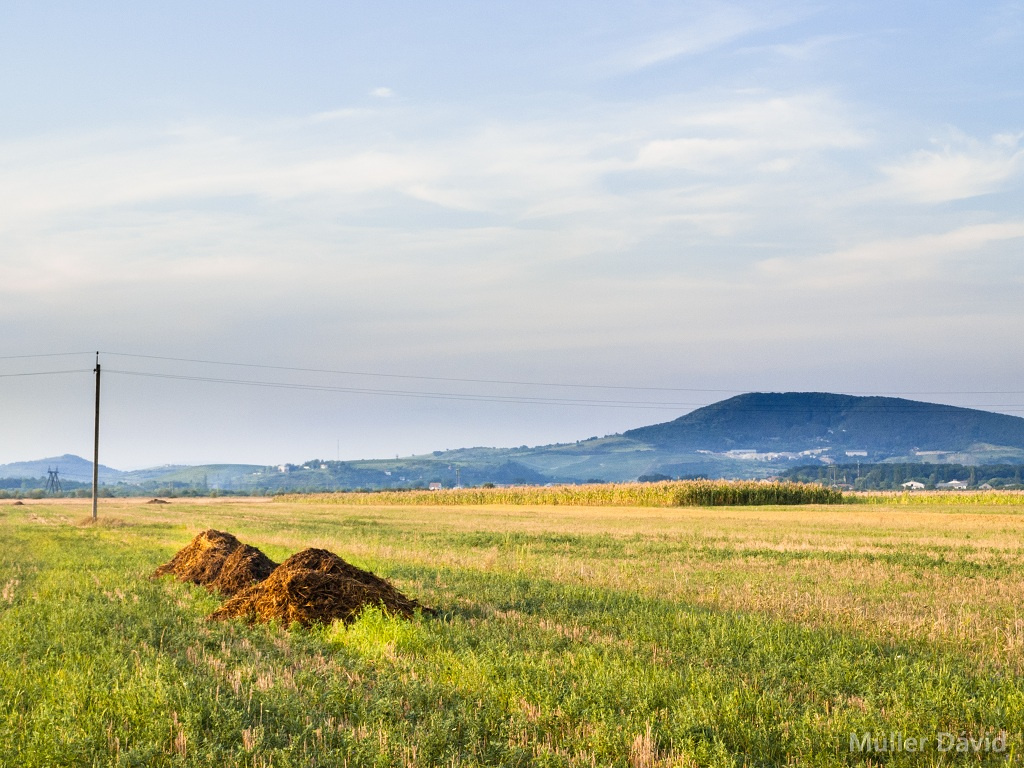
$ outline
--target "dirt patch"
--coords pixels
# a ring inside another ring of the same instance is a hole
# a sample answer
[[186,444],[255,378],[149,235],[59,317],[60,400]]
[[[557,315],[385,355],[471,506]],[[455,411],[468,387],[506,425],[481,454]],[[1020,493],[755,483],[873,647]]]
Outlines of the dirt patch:
[[210,616],[211,620],[242,618],[250,622],[275,620],[285,625],[295,622],[305,626],[317,623],[328,624],[335,620],[351,623],[366,606],[378,606],[397,616],[411,617],[417,609],[432,616],[435,611],[406,596],[384,579],[350,564],[335,554],[323,549],[306,549],[294,555],[283,563],[263,582],[250,586],[238,593]]
[[211,591],[218,591],[229,597],[241,590],[265,579],[273,572],[277,565],[258,549],[242,543],[230,533],[209,529],[199,534],[167,563],[157,568],[152,575],[154,579],[166,575],[174,575],[179,581],[188,582],[204,586]]

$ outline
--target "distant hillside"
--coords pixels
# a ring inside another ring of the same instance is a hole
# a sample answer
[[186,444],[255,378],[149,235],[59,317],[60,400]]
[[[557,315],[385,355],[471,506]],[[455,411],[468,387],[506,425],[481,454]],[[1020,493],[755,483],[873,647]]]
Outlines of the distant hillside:
[[[65,454],[61,456],[0,465],[0,478],[47,478],[48,469],[58,469],[59,479],[81,482],[92,482],[92,462],[75,455]],[[115,483],[124,473],[106,466],[100,463],[98,475],[101,483]]]
[[[343,462],[314,459],[298,464],[271,466],[224,464],[187,467],[169,466],[122,473],[101,465],[100,481],[117,486],[117,493],[173,493],[313,491],[412,488],[431,485],[536,484],[565,482],[620,481],[662,477],[763,478],[789,473],[797,467],[854,462],[873,463],[987,465],[1024,466],[1024,419],[972,409],[893,398],[817,393],[750,393],[703,407],[672,421],[572,443],[512,448],[466,448],[403,458]],[[66,456],[0,466],[0,478],[44,478],[48,467],[57,466],[64,480],[91,481],[91,463],[76,456]],[[1002,469],[993,478],[1009,482]],[[901,469],[903,477],[918,475]]]
[[803,451],[820,448],[836,451],[866,451],[871,454],[894,456],[911,454],[917,451],[967,452],[983,445],[1024,450],[1024,418],[965,408],[886,397],[863,397],[822,393],[753,393],[737,396],[696,410],[673,421],[627,431],[622,436],[664,449],[725,451],[746,449],[761,451]]

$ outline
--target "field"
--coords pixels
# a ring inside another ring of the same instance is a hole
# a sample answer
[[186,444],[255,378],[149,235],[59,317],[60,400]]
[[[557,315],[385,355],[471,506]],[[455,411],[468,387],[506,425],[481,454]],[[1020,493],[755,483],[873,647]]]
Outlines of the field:
[[[655,507],[361,505],[255,500],[102,501],[99,525],[87,525],[88,501],[3,503],[0,512],[0,766],[675,766],[1018,764],[1024,747],[1024,614],[1024,503],[963,495],[941,504],[897,496],[869,497],[854,505],[659,508]],[[296,628],[205,622],[220,601],[200,588],[147,576],[199,531],[211,527],[229,531],[279,561],[307,545],[331,549],[442,612],[440,618],[395,619],[371,609],[351,626]]]

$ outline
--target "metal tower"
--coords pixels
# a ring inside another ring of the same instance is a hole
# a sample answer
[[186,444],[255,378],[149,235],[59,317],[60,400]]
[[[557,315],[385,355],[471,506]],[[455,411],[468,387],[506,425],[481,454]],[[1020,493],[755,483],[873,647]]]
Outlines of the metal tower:
[[59,468],[48,468],[48,477],[45,488],[45,492],[50,493],[59,493],[63,491],[59,476]]

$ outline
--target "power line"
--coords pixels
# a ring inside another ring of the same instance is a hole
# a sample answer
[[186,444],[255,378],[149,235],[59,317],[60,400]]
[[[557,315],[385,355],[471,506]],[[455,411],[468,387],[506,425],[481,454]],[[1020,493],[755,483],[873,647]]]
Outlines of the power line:
[[[580,406],[657,409],[702,408],[709,403],[658,402],[573,398],[534,397],[524,395],[466,394],[443,392],[421,392],[375,388],[347,387],[181,375],[136,371],[109,371],[127,375],[268,387],[343,392],[361,394],[474,401],[576,405]],[[750,390],[634,386],[430,376],[330,369],[113,352],[103,352],[109,356],[269,370],[440,382],[624,391],[741,394]],[[1020,391],[974,390],[947,391],[849,392],[845,394],[869,397],[978,395],[1021,395]],[[55,371],[1,373],[0,378],[55,375],[89,372],[85,369]],[[96,353],[67,352],[24,355],[0,356],[0,360],[64,357]],[[882,410],[923,407],[915,404],[859,404],[859,408]],[[1000,408],[1018,411],[1024,408],[1020,403],[985,404],[954,406],[968,408]],[[745,405],[744,411],[786,410],[786,406],[772,406],[765,408]]]
[[[665,410],[706,407],[707,403],[614,400],[477,394],[354,387],[247,379],[240,379],[113,369],[108,369],[107,373],[138,377],[282,389],[400,397],[498,403]],[[945,404],[907,402],[903,403],[858,403],[854,409],[882,412],[915,411],[955,407],[966,408],[974,407],[999,408],[1018,411],[1024,409],[1020,403],[987,404],[983,406],[950,406]],[[762,405],[745,405],[733,408],[733,412],[806,412],[808,405]]]
[[66,357],[73,356],[90,355],[95,353],[91,352],[78,352],[56,353],[29,354],[21,355],[14,355],[0,356],[0,360],[15,359],[45,358],[52,357]]
[[[734,393],[739,394],[755,391],[756,388],[740,389],[692,388],[571,383],[567,382],[547,382],[459,377],[447,377],[317,368],[165,356],[115,352],[101,352],[101,354],[122,357],[259,369],[357,376],[465,383],[596,389],[708,393]],[[850,391],[845,394],[861,396],[960,395],[1022,395],[1024,391],[967,390],[937,391]]]
[[414,375],[287,366],[173,357],[110,352],[101,352],[106,355],[167,361],[287,371],[358,376],[467,383],[595,389],[612,389],[621,390],[726,393],[744,391],[731,389],[697,389],[691,388],[588,384],[487,379]]
[[86,369],[73,369],[71,370],[51,371],[29,372],[6,373],[0,374],[2,378],[18,377],[41,376],[67,374],[76,373],[91,372]]
[[130,376],[271,388],[405,397],[417,398],[522,404],[558,405],[676,410],[687,407],[695,407],[695,404],[658,402],[582,399],[543,397],[461,394],[455,393],[363,388],[244,379],[234,379],[111,369],[106,369],[107,373]]

